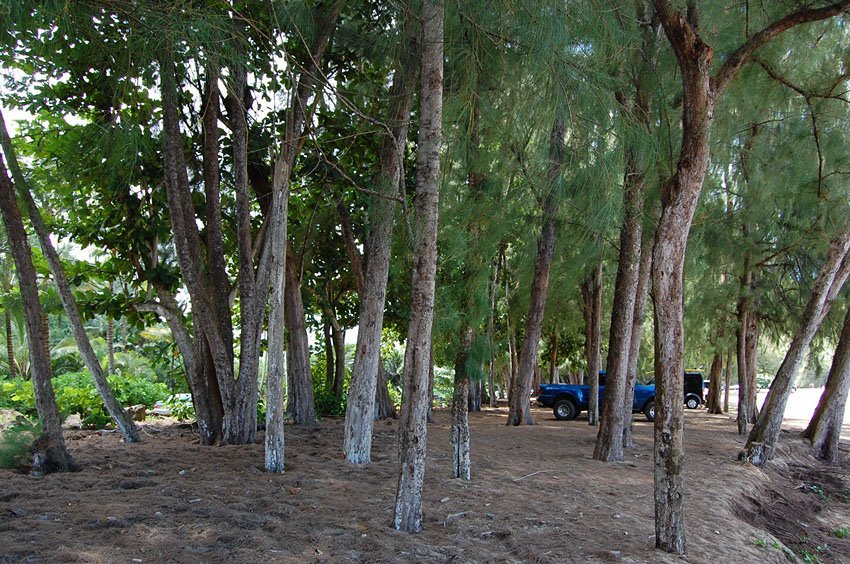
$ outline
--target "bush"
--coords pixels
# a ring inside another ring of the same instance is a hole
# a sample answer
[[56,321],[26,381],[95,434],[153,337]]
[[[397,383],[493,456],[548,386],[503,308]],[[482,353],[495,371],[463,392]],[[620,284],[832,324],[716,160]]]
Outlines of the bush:
[[19,469],[29,464],[30,448],[32,444],[41,432],[41,427],[40,423],[34,423],[28,420],[20,420],[5,431],[0,434],[0,468],[7,469]]
[[0,381],[0,408],[12,409],[32,418],[38,415],[35,406],[34,390],[32,382],[21,378],[13,378]]
[[58,376],[70,372],[77,372],[83,370],[84,366],[84,363],[79,352],[75,351],[71,351],[69,352],[64,352],[51,358],[51,366],[53,375]]

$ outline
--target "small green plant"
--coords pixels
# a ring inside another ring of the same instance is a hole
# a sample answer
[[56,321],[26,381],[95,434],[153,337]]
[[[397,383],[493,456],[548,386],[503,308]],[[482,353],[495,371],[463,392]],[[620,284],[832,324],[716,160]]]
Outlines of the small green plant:
[[850,536],[850,527],[846,526],[838,527],[831,532],[833,536],[840,539],[844,539]]
[[185,421],[195,419],[196,417],[194,406],[191,401],[184,401],[172,396],[169,400],[165,402],[166,407],[170,410],[172,416],[176,418],[179,421]]
[[799,557],[802,562],[809,564],[825,564],[816,553],[813,553],[806,549],[799,553]]
[[18,421],[0,434],[0,468],[9,469],[17,469],[26,466],[29,458],[31,445],[41,432],[41,423],[33,422],[25,418],[19,417]]
[[822,487],[819,484],[814,483],[810,484],[804,484],[798,488],[807,493],[811,493],[816,495],[819,499],[824,500],[826,499],[826,494]]

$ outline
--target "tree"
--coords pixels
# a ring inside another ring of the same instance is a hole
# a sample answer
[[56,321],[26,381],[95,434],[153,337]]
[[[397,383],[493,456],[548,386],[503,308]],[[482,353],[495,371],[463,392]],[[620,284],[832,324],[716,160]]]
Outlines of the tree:
[[61,264],[59,256],[52,244],[49,233],[19,165],[2,113],[0,113],[0,142],[14,180],[14,186],[28,213],[32,225],[37,235],[41,247],[49,266],[66,314],[71,322],[75,340],[87,367],[92,376],[97,390],[108,412],[125,439],[128,443],[140,442],[141,438],[132,418],[117,401],[114,395],[92,347],[81,318],[70,284]]
[[848,394],[850,390],[850,308],[845,315],[844,322],[825,387],[811,420],[802,435],[811,441],[814,456],[820,460],[836,464],[840,459],[839,442]]
[[414,261],[412,277],[411,317],[405,354],[403,402],[400,420],[400,471],[394,516],[394,529],[413,533],[422,529],[422,490],[424,481],[427,429],[426,423],[429,392],[429,375],[431,368],[432,333],[437,252],[437,238],[442,116],[444,5],[443,0],[424,0],[422,6],[422,27],[420,109],[415,207],[415,236]]
[[33,472],[40,474],[77,470],[77,465],[65,446],[61,426],[62,420],[56,403],[51,380],[52,376],[49,349],[43,324],[43,315],[38,296],[37,278],[27,237],[18,205],[13,184],[7,173],[5,164],[0,156],[0,209],[17,271],[19,284],[24,305],[33,384],[37,409],[41,426],[41,433],[30,449],[33,455],[32,464]]

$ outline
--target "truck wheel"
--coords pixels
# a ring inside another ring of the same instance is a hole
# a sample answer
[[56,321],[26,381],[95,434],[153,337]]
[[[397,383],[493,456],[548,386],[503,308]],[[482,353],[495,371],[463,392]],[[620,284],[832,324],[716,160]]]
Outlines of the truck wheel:
[[571,420],[576,418],[578,414],[578,411],[574,403],[568,399],[563,399],[556,402],[553,407],[553,411],[557,420]]
[[699,401],[696,397],[692,396],[687,396],[685,404],[688,409],[695,409],[699,406],[700,402]]
[[643,411],[646,418],[650,422],[654,421],[655,417],[655,405],[653,400],[648,403],[645,407]]

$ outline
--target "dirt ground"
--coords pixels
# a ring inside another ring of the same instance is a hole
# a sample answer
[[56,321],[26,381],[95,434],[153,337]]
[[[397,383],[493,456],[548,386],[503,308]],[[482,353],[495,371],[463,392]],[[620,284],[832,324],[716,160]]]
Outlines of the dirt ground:
[[325,418],[316,428],[287,427],[286,474],[270,476],[262,471],[263,444],[238,447],[203,447],[190,427],[165,419],[142,423],[143,444],[125,445],[114,432],[67,431],[66,440],[82,471],[39,478],[0,470],[0,562],[170,563],[333,562],[692,562],[696,563],[787,562],[795,556],[805,562],[850,562],[850,538],[840,539],[835,533],[850,526],[850,465],[824,466],[810,458],[796,431],[783,432],[780,456],[764,471],[735,461],[743,443],[730,416],[689,410],[686,423],[687,557],[679,558],[654,550],[651,424],[638,417],[635,424],[636,447],[623,463],[605,464],[590,459],[597,428],[588,426],[586,416],[567,422],[556,421],[549,410],[536,410],[537,426],[505,428],[506,409],[471,414],[473,479],[467,482],[450,479],[450,420],[448,412],[438,412],[428,434],[428,462],[424,495],[425,530],[416,536],[393,531],[390,526],[397,479],[395,448],[396,421],[376,424],[372,466],[352,467],[342,458],[342,420]]

